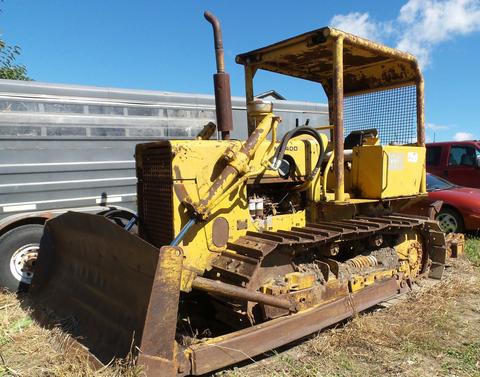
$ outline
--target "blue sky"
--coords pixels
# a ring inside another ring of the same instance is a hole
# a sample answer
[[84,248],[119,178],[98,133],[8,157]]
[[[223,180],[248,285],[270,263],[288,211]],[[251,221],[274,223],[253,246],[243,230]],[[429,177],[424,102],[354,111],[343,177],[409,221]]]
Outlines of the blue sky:
[[[446,140],[457,138],[480,138],[478,116],[480,78],[478,72],[480,53],[480,0],[298,1],[204,1],[46,0],[5,0],[1,3],[0,30],[6,42],[22,46],[21,62],[26,65],[30,76],[38,81],[199,93],[213,93],[211,76],[215,68],[211,27],[203,18],[203,10],[210,9],[222,21],[227,70],[231,73],[232,95],[244,96],[243,68],[234,63],[235,55],[306,31],[333,24],[338,27],[411,51],[422,60],[426,85],[426,109],[427,135],[429,139]],[[321,87],[315,84],[264,73],[256,81],[256,93],[274,88],[290,100],[326,101]]]

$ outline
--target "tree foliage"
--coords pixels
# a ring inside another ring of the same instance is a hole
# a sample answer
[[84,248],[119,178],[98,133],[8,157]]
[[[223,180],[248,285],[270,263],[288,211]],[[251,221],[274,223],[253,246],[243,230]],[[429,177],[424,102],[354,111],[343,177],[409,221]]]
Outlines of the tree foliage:
[[27,75],[27,70],[25,66],[17,63],[16,59],[20,54],[21,50],[19,46],[10,46],[6,44],[3,40],[0,40],[0,79],[21,80],[31,80]]

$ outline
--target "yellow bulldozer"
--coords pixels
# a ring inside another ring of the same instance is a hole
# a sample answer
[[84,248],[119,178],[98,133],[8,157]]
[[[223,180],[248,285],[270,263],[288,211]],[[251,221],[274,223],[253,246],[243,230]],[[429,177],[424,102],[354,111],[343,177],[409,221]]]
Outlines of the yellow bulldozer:
[[[55,313],[55,318],[70,319],[69,332],[101,363],[135,353],[147,376],[168,376],[201,375],[251,358],[318,331],[410,289],[419,277],[441,278],[446,256],[445,236],[432,218],[400,214],[405,205],[426,196],[424,104],[424,81],[415,57],[333,28],[322,28],[237,56],[235,61],[245,67],[248,139],[244,141],[229,139],[233,128],[229,78],[224,68],[222,37],[218,20],[207,11],[204,16],[213,25],[217,68],[214,78],[219,140],[210,140],[213,129],[211,124],[194,140],[165,140],[137,145],[135,153],[138,182],[138,234],[134,234],[100,216],[70,212],[48,221],[41,244],[35,275],[30,290],[35,306]],[[330,124],[293,127],[281,137],[281,119],[275,115],[272,104],[254,98],[253,79],[260,69],[321,84],[328,99]]]

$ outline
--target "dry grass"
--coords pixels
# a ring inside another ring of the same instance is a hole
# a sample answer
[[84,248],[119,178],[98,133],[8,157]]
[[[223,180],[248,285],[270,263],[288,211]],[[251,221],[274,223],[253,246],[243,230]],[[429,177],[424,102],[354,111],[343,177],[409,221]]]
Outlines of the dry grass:
[[[240,377],[263,376],[386,376],[433,376],[437,375],[480,376],[480,267],[480,240],[470,240],[466,251],[471,263],[464,259],[453,261],[445,280],[434,285],[423,282],[423,288],[410,293],[406,298],[388,309],[376,310],[358,316],[344,325],[326,331],[295,346],[252,364],[218,373],[219,376]],[[0,376],[38,376],[93,377],[142,376],[142,371],[132,365],[132,359],[115,363],[99,371],[90,368],[85,357],[68,347],[67,336],[58,329],[48,330],[38,326],[21,306],[15,295],[0,292]]]
[[464,259],[453,261],[445,280],[430,287],[424,287],[409,294],[406,299],[387,309],[379,310],[358,316],[345,325],[325,331],[314,337],[292,348],[243,368],[237,368],[217,374],[226,377],[281,376],[303,377],[310,376],[465,376],[480,376],[480,270]]
[[134,377],[142,375],[139,368],[134,367],[131,359],[119,361],[96,372],[89,364],[85,355],[73,349],[69,344],[69,337],[58,328],[48,330],[37,325],[30,317],[28,312],[22,308],[20,302],[14,294],[3,292],[0,295],[0,376],[40,376],[45,377],[49,376],[68,377],[119,377],[123,376]]

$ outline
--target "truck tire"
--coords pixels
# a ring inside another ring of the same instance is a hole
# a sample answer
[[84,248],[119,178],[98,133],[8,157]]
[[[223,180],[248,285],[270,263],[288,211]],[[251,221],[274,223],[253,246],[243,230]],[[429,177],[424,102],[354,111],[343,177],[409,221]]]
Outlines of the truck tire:
[[43,230],[44,226],[39,224],[29,224],[14,228],[0,237],[0,287],[5,288],[13,292],[21,291],[27,289],[31,282],[33,275],[33,271],[37,257],[40,240],[43,234]]
[[443,207],[437,216],[435,220],[439,221],[439,225],[443,232],[448,233],[463,233],[465,229],[464,228],[464,223],[462,215],[455,209],[448,207]]

